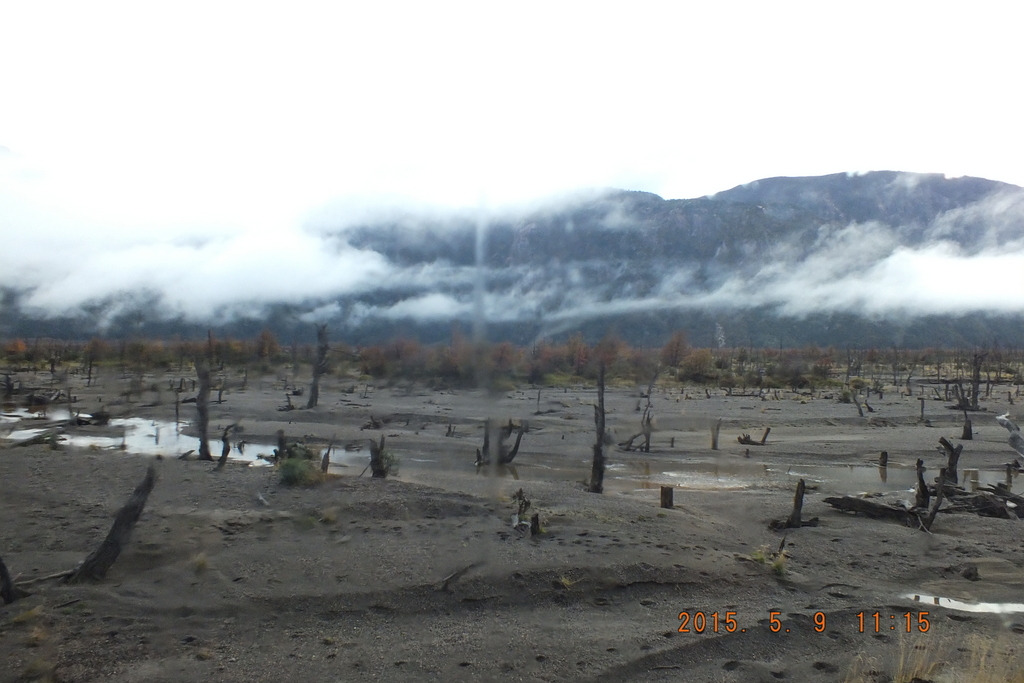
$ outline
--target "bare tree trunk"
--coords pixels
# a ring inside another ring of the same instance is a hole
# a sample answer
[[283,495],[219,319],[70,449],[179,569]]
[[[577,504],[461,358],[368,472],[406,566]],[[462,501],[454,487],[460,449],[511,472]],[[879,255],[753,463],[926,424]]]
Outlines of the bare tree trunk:
[[928,507],[930,495],[923,476],[925,469],[923,459],[918,459],[916,463],[917,485],[915,500],[915,507],[925,509]]
[[77,583],[84,580],[102,580],[129,540],[133,529],[141,514],[147,499],[155,484],[156,474],[154,466],[151,464],[144,479],[136,488],[127,502],[118,513],[110,531],[100,547],[86,558],[84,562],[66,579],[66,583]]
[[716,422],[712,425],[711,430],[711,446],[712,450],[718,450],[718,446],[720,430],[722,423],[722,418],[718,418]]
[[211,386],[211,381],[209,364],[206,359],[197,359],[195,364],[199,383],[199,389],[196,401],[198,420],[198,427],[200,444],[199,448],[198,459],[212,461],[213,459],[210,451],[208,435],[209,419],[209,401]]
[[317,355],[313,367],[313,377],[311,385],[309,398],[306,407],[309,409],[316,407],[318,402],[320,377],[327,372],[327,357],[329,349],[327,329],[327,324],[316,326],[318,344]]
[[985,353],[974,353],[972,360],[973,371],[972,380],[972,385],[971,408],[975,411],[979,411],[980,384],[981,382],[981,370],[983,361],[987,354]]
[[944,480],[954,484],[958,484],[958,478],[957,469],[958,461],[964,447],[961,443],[955,447],[943,436],[939,441],[945,450],[948,456],[947,466],[945,469],[945,475]]
[[379,444],[370,439],[370,449],[371,453],[370,460],[370,465],[373,478],[385,478],[388,473],[388,469],[384,459],[385,436],[382,433]]
[[234,425],[231,425],[224,429],[222,436],[222,452],[217,465],[216,470],[221,470],[226,465],[227,459],[231,449],[231,446],[229,438],[229,434]]
[[598,403],[594,406],[595,413],[596,439],[593,449],[593,456],[592,473],[588,492],[603,493],[603,481],[605,469],[604,443],[605,439],[605,408],[604,401],[605,379],[605,368],[602,360],[599,368],[598,389]]

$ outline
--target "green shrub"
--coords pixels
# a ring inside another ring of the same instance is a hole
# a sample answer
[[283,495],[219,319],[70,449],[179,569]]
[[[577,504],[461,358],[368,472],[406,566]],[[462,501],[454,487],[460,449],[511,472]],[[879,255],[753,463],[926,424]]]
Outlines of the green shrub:
[[288,486],[313,486],[323,481],[323,476],[318,467],[312,460],[301,458],[287,458],[280,463],[279,468],[281,476],[281,483]]

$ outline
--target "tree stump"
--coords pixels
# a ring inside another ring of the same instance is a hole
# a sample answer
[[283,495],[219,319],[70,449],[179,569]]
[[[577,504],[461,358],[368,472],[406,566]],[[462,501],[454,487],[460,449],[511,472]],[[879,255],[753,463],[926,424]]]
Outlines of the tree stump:
[[673,499],[674,487],[670,486],[661,486],[660,491],[660,507],[666,509],[673,509]]
[[915,507],[923,509],[927,509],[929,502],[930,494],[923,475],[925,470],[923,459],[917,459],[916,466],[917,484],[915,498]]

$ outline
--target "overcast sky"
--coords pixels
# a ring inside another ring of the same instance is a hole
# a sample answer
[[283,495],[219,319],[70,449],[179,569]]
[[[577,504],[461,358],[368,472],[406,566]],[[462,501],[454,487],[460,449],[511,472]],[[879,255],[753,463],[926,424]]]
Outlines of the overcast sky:
[[8,2],[0,5],[0,236],[9,246],[16,235],[47,236],[52,243],[20,253],[18,277],[29,284],[57,242],[74,253],[102,237],[187,248],[198,239],[244,240],[301,231],[325,207],[407,206],[494,207],[547,198],[578,189],[610,186],[651,191],[672,199],[700,196],[763,177],[887,169],[978,176],[1024,185],[1020,37],[1024,9],[1018,3],[549,2],[278,3],[172,2]]

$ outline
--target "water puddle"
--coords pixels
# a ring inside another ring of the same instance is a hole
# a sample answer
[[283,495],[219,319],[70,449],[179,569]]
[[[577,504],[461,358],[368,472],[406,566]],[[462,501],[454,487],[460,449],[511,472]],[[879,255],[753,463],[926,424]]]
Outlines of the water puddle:
[[[134,454],[153,456],[176,457],[188,451],[199,451],[199,438],[180,433],[181,426],[171,422],[134,417],[110,419],[108,426],[101,428],[104,434],[64,433],[59,436],[59,443],[81,448],[121,450]],[[5,439],[16,442],[27,440],[43,433],[55,422],[69,420],[68,411],[51,410],[44,419],[26,411],[8,411],[3,416],[6,422],[14,424],[24,421],[29,423],[45,421],[48,426],[14,429],[4,435]],[[275,444],[246,442],[233,438],[229,461],[246,462],[254,466],[270,465],[265,459],[273,456]],[[212,437],[211,448],[216,458],[220,452],[220,441]]]
[[928,604],[955,610],[979,613],[1003,614],[1024,612],[1024,603],[996,603],[980,602],[976,603],[961,601],[949,598],[922,594],[908,593],[901,597]]
[[[606,470],[606,488],[623,492],[656,489],[663,485],[672,485],[683,489],[745,491],[793,488],[802,477],[811,489],[822,493],[843,495],[873,492],[892,494],[909,494],[916,485],[916,471],[906,464],[890,462],[888,467],[866,464],[848,465],[767,463],[730,456],[697,459],[671,454],[612,454]],[[111,419],[108,427],[74,430],[60,436],[60,442],[81,448],[122,449],[130,453],[154,456],[175,457],[190,450],[198,451],[199,439],[179,432],[185,424],[135,417]],[[554,455],[533,454],[520,460],[506,474],[516,479],[578,481],[588,478],[591,464],[589,458],[567,458]],[[39,435],[56,422],[70,419],[67,409],[52,407],[46,415],[12,407],[0,414],[0,437],[12,441],[22,441]],[[398,477],[411,480],[440,476],[456,471],[469,473],[463,461],[456,462],[446,457],[426,457],[421,453],[397,453],[401,463]],[[265,466],[277,446],[273,443],[239,442],[236,436],[233,440],[229,460]],[[331,453],[331,471],[341,474],[356,474],[365,469],[369,461],[369,452],[364,448],[350,451],[339,449]],[[998,484],[1013,487],[1017,472],[1008,479],[1005,470],[963,470],[962,484],[966,489]],[[216,458],[220,452],[219,434],[214,429],[211,433],[211,449]],[[929,471],[925,476],[929,482],[937,473]]]

